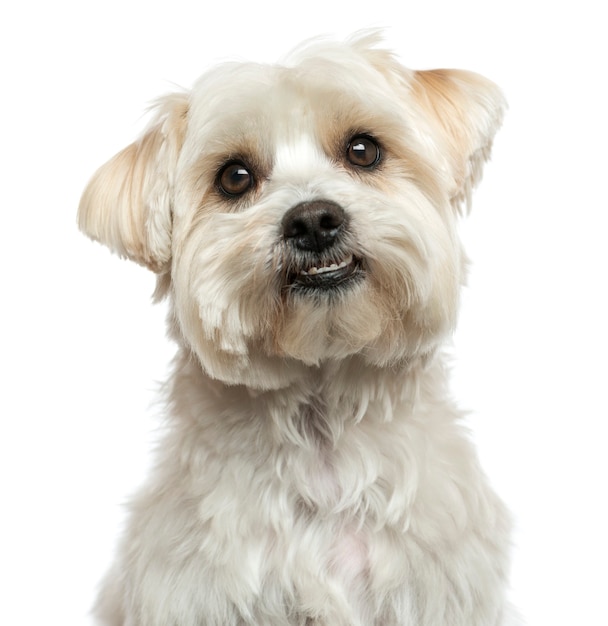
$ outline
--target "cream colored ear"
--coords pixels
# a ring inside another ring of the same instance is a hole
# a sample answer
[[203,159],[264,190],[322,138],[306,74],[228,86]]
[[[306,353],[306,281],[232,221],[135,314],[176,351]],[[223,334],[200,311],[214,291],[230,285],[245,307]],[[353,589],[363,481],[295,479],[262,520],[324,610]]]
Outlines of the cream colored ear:
[[475,73],[458,70],[430,70],[414,72],[412,86],[413,92],[424,111],[434,131],[437,149],[446,160],[454,183],[452,194],[452,203],[458,206],[464,201],[469,207],[472,189],[481,178],[483,164],[489,157],[494,136],[501,123],[506,106],[506,102],[499,88],[489,80]]
[[133,260],[159,273],[166,271],[171,257],[171,221],[174,171],[186,128],[188,109],[188,98],[184,93],[164,97],[157,105],[157,115],[151,126],[140,139],[120,152],[96,172],[83,193],[78,212],[78,223],[81,230],[90,237],[106,245],[115,253]]

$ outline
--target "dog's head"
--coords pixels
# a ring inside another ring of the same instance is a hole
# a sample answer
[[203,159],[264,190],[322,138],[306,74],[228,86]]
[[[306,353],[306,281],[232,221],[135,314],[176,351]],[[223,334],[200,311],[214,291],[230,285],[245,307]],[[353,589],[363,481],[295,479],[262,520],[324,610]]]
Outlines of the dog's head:
[[278,387],[301,375],[302,368],[355,355],[365,363],[382,368],[431,353],[453,325],[466,264],[455,229],[460,204],[469,202],[503,113],[504,101],[496,85],[477,75],[455,70],[411,71],[400,66],[390,53],[376,48],[377,37],[368,35],[342,45],[319,41],[299,48],[280,65],[226,64],[204,75],[189,94],[173,94],[160,102],[156,119],[142,138],[118,154],[95,174],[84,194],[79,211],[79,225],[89,236],[158,273],[162,291],[170,294],[178,335],[194,350],[206,372],[223,381],[267,388]]

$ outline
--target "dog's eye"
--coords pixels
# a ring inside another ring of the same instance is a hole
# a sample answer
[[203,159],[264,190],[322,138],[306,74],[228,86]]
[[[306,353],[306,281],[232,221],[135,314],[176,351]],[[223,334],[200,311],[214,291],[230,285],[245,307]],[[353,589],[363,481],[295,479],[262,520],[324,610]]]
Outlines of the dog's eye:
[[230,196],[235,196],[240,195],[248,191],[253,184],[253,176],[244,164],[240,162],[231,162],[224,166],[220,171],[218,177],[218,184],[221,190],[226,194]]
[[350,163],[357,166],[365,168],[370,168],[376,165],[380,159],[380,148],[374,139],[366,135],[357,135],[350,140],[347,149],[347,157]]

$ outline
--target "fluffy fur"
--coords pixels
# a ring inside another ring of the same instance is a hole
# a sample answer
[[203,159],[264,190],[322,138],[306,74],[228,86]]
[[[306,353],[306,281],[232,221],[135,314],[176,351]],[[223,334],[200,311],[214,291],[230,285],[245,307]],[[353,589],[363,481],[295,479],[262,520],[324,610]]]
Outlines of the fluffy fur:
[[[476,74],[456,70],[414,71],[403,68],[390,53],[377,47],[378,36],[366,33],[343,44],[316,40],[297,49],[279,65],[225,64],[203,75],[191,92],[171,95],[158,102],[156,118],[146,133],[97,171],[84,194],[78,215],[81,230],[119,254],[146,266],[158,274],[157,296],[170,299],[169,329],[179,348],[167,390],[168,431],[158,450],[154,473],[130,506],[131,517],[114,567],[106,579],[96,611],[101,623],[111,626],[503,626],[509,526],[505,509],[488,485],[448,391],[440,347],[454,327],[466,262],[456,231],[461,204],[468,204],[506,105],[496,85]],[[320,204],[342,220],[329,246],[294,244],[285,224],[290,209]],[[236,161],[251,179],[245,191],[230,195],[222,185],[223,168]],[[358,136],[380,147],[378,161],[363,166],[351,160],[349,149]],[[321,278],[310,268],[331,268]]]

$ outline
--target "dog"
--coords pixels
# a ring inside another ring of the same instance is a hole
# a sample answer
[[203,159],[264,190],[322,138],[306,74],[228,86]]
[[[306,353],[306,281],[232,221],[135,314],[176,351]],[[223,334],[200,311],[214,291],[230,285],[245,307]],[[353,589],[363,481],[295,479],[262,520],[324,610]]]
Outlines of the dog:
[[156,300],[169,300],[169,332],[178,347],[166,393],[167,428],[149,481],[130,503],[129,520],[115,563],[102,586],[95,612],[101,624],[114,626],[504,626],[510,613],[505,598],[508,583],[510,516],[489,485],[449,392],[443,345],[454,328],[468,261],[456,232],[507,106],[500,89],[491,81],[466,70],[407,70],[382,44],[379,32],[365,32],[340,43],[319,38],[296,47],[280,64],[226,63],[205,73],[190,92],[168,95],[157,102],[154,120],[142,136],[97,170],[82,197],[77,221],[84,234],[157,273]]

